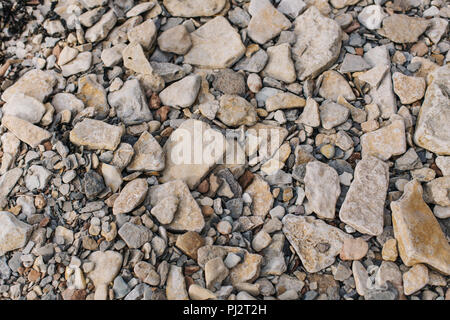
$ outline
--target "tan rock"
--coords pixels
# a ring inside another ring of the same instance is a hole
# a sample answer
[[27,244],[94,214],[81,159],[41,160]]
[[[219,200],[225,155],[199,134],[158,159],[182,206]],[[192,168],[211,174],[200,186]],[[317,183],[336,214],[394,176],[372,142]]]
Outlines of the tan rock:
[[189,298],[188,294],[186,290],[186,285],[185,280],[183,274],[182,268],[174,265],[170,265],[166,286],[166,296],[168,300],[188,300]]
[[17,249],[24,247],[27,243],[32,231],[32,226],[25,223],[16,218],[12,213],[5,211],[0,211],[0,256],[2,256],[8,252]]
[[361,141],[363,158],[367,155],[372,155],[377,157],[382,160],[387,160],[394,155],[400,155],[406,152],[405,125],[403,119],[395,119],[391,124],[374,131],[366,133],[361,137]]
[[[310,98],[306,99],[306,104],[304,109],[298,120],[295,122],[298,122],[307,125],[311,127],[319,127],[320,125],[319,105],[318,104],[314,99]],[[267,107],[267,103],[266,101],[266,105]]]
[[168,229],[178,231],[190,231],[201,232],[205,223],[200,207],[192,196],[186,184],[180,180],[176,180],[151,187],[148,192],[147,198],[143,204],[149,204],[155,206],[163,199],[170,195],[178,198],[179,200],[178,210],[175,214],[173,221],[167,226]]
[[71,131],[70,134],[70,141],[76,145],[80,146],[84,146],[90,149],[102,149],[114,151],[120,143],[120,140],[125,131],[123,126],[114,126],[98,120],[89,119],[85,119],[82,121],[77,123]]
[[424,96],[426,85],[424,78],[407,76],[399,72],[395,72],[393,75],[393,79],[394,91],[400,99],[402,104],[410,104],[421,99]]
[[343,96],[347,100],[351,101],[356,99],[356,98],[350,86],[346,80],[342,75],[337,72],[333,70],[324,71],[321,85],[319,91],[320,96],[326,99],[330,99],[336,102],[339,96]]
[[164,169],[165,165],[165,161],[164,152],[162,148],[158,142],[148,131],[144,131],[136,142],[133,146],[134,151],[134,155],[131,162],[127,167],[127,171],[160,171]]
[[232,127],[237,127],[243,125],[251,126],[255,124],[258,119],[255,107],[243,98],[236,95],[226,95],[221,96],[220,102],[220,106],[217,113],[217,118],[222,121],[226,125]]
[[428,283],[429,279],[428,269],[425,265],[421,264],[416,264],[409,270],[403,274],[403,279],[404,291],[405,295],[410,295],[416,292],[424,287]]
[[233,268],[231,269],[230,274],[231,284],[236,285],[242,283],[252,283],[259,277],[261,265],[263,260],[262,256],[257,254],[253,254],[246,252],[243,261]]
[[160,179],[162,183],[177,179],[183,180],[189,187],[192,191],[201,182],[206,175],[219,161],[223,157],[226,146],[226,141],[223,135],[218,131],[212,129],[209,125],[202,121],[190,119],[183,122],[170,136],[163,148],[166,154],[166,161],[165,168]]
[[223,10],[228,0],[164,0],[163,2],[164,6],[169,12],[172,16],[187,17],[195,17],[212,16],[217,14]]
[[240,36],[230,24],[226,18],[219,16],[206,23],[195,31],[191,33],[192,47],[188,53],[184,57],[184,63],[191,64],[203,68],[215,69],[216,68],[228,68],[240,59],[245,54],[245,47],[242,42]]
[[197,232],[189,231],[177,237],[176,243],[175,245],[188,256],[195,260],[197,260],[197,256],[198,258],[197,252],[199,248],[204,246],[205,245],[205,241],[202,236],[200,236]]
[[264,74],[275,79],[282,81],[286,83],[293,83],[296,79],[296,73],[295,69],[294,64],[291,58],[291,48],[288,43],[284,43],[277,46],[268,47],[267,51],[269,58],[268,62],[264,70]]
[[152,19],[148,19],[140,24],[128,30],[127,34],[128,40],[132,43],[137,43],[141,45],[143,49],[150,50],[153,45],[156,39],[157,33],[156,25]]
[[388,261],[396,261],[396,260],[398,256],[397,244],[397,240],[395,239],[388,239],[384,244],[382,250],[382,254],[383,260]]
[[94,300],[106,300],[108,296],[108,286],[114,279],[118,273],[122,265],[123,258],[121,254],[117,252],[108,250],[109,251],[96,251],[90,254],[88,260],[94,263],[94,269],[89,272],[88,276],[92,281],[94,285],[95,290]]
[[218,257],[208,261],[205,265],[204,270],[206,285],[207,288],[210,289],[214,288],[216,286],[220,286],[223,280],[228,276],[229,272],[224,263],[222,258]]
[[392,218],[395,237],[398,243],[398,249],[401,257],[406,266],[411,266],[418,263],[425,263],[447,275],[450,275],[450,246],[445,236],[432,212],[423,200],[422,195],[422,187],[418,181],[414,180],[405,185],[403,195],[398,201],[391,202]]
[[31,146],[33,148],[37,147],[38,145],[51,138],[51,133],[46,130],[39,127],[25,120],[13,116],[7,115],[2,116],[2,125],[10,131],[20,140]]
[[417,42],[420,35],[430,26],[431,22],[421,18],[414,17],[410,17],[406,15],[402,14],[394,14],[387,17],[383,20],[383,27],[376,32],[382,35],[397,43],[412,43]]
[[272,207],[274,200],[271,192],[270,191],[270,187],[268,183],[262,178],[256,174],[252,182],[244,191],[249,194],[252,199],[251,207],[253,215],[265,217]]
[[262,162],[271,158],[281,145],[288,134],[288,132],[285,128],[277,126],[264,124],[262,123],[258,123],[253,126],[248,128],[246,132],[246,148],[245,152],[249,158],[257,157],[258,158],[253,160],[257,162]]
[[184,25],[178,25],[163,32],[158,38],[158,43],[159,47],[162,51],[171,52],[179,55],[183,55],[187,53],[192,46],[192,42],[189,33]]
[[266,109],[269,112],[275,111],[281,109],[287,109],[298,108],[305,107],[306,103],[305,99],[298,96],[294,94],[287,92],[280,92],[268,98],[265,103]]
[[145,55],[141,45],[136,42],[132,42],[122,51],[124,66],[127,68],[137,73],[145,74],[149,74],[149,75],[153,74],[153,69],[150,64]]
[[450,207],[450,176],[446,176],[444,177],[440,177],[433,180],[427,183],[424,188],[424,198],[427,203],[432,203],[441,206],[446,207]]
[[331,226],[322,221],[311,216],[306,217],[289,214],[283,218],[283,231],[290,243],[294,248],[302,263],[306,270],[311,273],[317,272],[329,266],[334,263],[336,257],[341,251],[344,241],[352,237],[339,229]]
[[341,191],[340,186],[339,177],[335,169],[322,162],[316,161],[310,161],[306,166],[306,173],[304,178],[305,186],[305,195],[308,200],[308,204],[312,211],[316,213],[318,217],[326,219],[334,219],[335,215],[335,209],[336,203]]
[[196,284],[193,284],[189,286],[189,297],[193,300],[214,300],[217,298],[215,294],[209,290],[200,286]]
[[83,76],[78,79],[78,91],[77,96],[84,104],[85,108],[94,108],[97,118],[102,119],[106,118],[109,113],[109,108],[106,93],[106,91],[101,84],[98,83],[95,74],[90,74]]
[[134,209],[143,202],[147,194],[148,188],[148,184],[146,179],[135,179],[126,184],[115,201],[113,208],[113,214],[117,215],[131,212]]
[[362,0],[330,0],[330,1],[334,8],[340,9],[345,7],[348,6],[354,5],[361,1]]
[[375,157],[368,155],[358,162],[354,174],[354,178],[346,195],[346,197],[341,207],[339,214],[341,221],[351,226],[361,233],[373,235],[380,235],[383,231],[383,227],[384,205],[389,183],[389,169],[387,164]]
[[343,260],[360,260],[364,257],[365,257],[369,248],[367,242],[365,241],[361,238],[347,238],[349,239],[344,239],[342,247],[340,253],[340,258]]

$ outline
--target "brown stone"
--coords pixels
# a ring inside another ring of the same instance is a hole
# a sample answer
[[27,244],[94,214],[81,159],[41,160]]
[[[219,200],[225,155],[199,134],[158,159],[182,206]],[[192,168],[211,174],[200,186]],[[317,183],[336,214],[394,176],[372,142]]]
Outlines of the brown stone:
[[342,248],[340,252],[340,258],[343,260],[359,260],[366,256],[368,249],[368,243],[361,238],[350,239],[350,238],[344,240]]
[[184,234],[177,237],[176,246],[192,259],[197,260],[197,250],[205,244],[205,241],[197,232],[189,231]]

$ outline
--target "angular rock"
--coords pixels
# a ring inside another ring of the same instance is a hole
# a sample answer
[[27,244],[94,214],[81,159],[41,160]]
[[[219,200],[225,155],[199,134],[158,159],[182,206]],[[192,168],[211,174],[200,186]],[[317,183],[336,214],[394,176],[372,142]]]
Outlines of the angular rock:
[[367,155],[373,155],[384,161],[389,159],[392,156],[404,154],[406,149],[405,127],[403,119],[396,119],[389,125],[374,131],[364,134],[361,138],[361,142],[363,158]]
[[189,300],[188,294],[186,290],[186,285],[182,270],[182,268],[174,265],[170,265],[166,286],[166,295],[168,300]]
[[109,10],[106,14],[104,14],[100,20],[94,25],[86,30],[84,37],[89,42],[97,42],[102,40],[106,38],[108,34],[112,29],[115,25],[117,21],[117,17],[113,10]]
[[212,129],[209,125],[202,121],[190,119],[183,122],[178,129],[173,132],[163,147],[166,155],[166,161],[165,168],[161,176],[160,181],[164,183],[173,180],[179,179],[184,181],[188,185],[190,189],[194,189],[203,179],[206,175],[222,158],[224,154],[226,146],[226,141],[223,135],[219,132]]
[[427,183],[424,188],[424,198],[427,203],[432,203],[437,205],[446,207],[450,207],[450,195],[449,191],[450,187],[450,179],[449,175],[444,177],[440,177],[433,180]]
[[143,204],[149,204],[155,206],[163,199],[170,195],[179,199],[178,209],[172,222],[167,226],[170,230],[181,231],[190,231],[201,232],[205,224],[203,216],[199,206],[192,196],[186,184],[180,180],[175,180],[163,184],[151,187],[148,192],[147,198]]
[[345,122],[348,118],[350,113],[349,109],[337,103],[327,100],[320,105],[319,109],[321,122],[323,127],[328,130],[333,128]]
[[333,219],[335,216],[335,209],[336,203],[341,191],[340,186],[339,177],[336,170],[324,163],[317,161],[310,161],[306,166],[306,172],[304,180],[305,184],[305,195],[308,200],[308,204],[312,211],[316,213],[320,218],[329,219]]
[[383,231],[383,225],[384,207],[389,181],[389,169],[387,164],[375,157],[368,155],[358,162],[354,174],[354,178],[346,195],[346,197],[341,207],[339,214],[341,221],[349,225],[361,233],[379,236]]
[[447,275],[450,275],[450,246],[445,236],[431,210],[423,200],[422,195],[422,188],[420,184],[416,179],[404,185],[404,193],[399,200],[391,202],[392,218],[395,237],[398,243],[398,247],[401,259],[405,265],[410,266],[420,263],[425,263]]
[[97,76],[94,74],[89,74],[84,76],[83,76],[78,79],[78,88],[77,97],[82,100],[86,108],[94,108],[96,119],[102,119],[106,118],[109,113],[109,108],[107,100],[106,91],[101,84],[97,82]]
[[108,95],[108,101],[111,106],[116,109],[117,116],[127,125],[137,124],[149,121],[153,119],[152,115],[148,107],[145,96],[141,89],[138,79],[132,79],[127,81],[126,81],[120,90],[113,92]]
[[303,265],[308,272],[313,273],[317,272],[329,266],[334,263],[336,256],[340,253],[344,240],[352,237],[339,229],[331,226],[322,221],[311,216],[306,217],[289,214],[282,219],[283,225],[283,231],[292,246],[293,246]]
[[151,231],[144,226],[135,224],[127,222],[119,229],[118,233],[119,235],[127,245],[130,249],[137,249],[141,247],[146,243],[150,241],[152,237]]
[[349,73],[367,70],[368,69],[370,69],[370,65],[364,60],[364,58],[358,55],[351,54],[347,53],[345,56],[340,68],[340,73]]
[[319,127],[320,125],[320,121],[319,106],[317,102],[313,99],[311,98],[307,98],[305,107],[302,113],[296,122],[301,123],[307,125],[311,127]]
[[9,212],[5,211],[0,211],[0,256],[2,256],[6,253],[10,251],[24,247],[27,243],[33,227],[17,219],[14,215]]
[[426,149],[439,155],[450,155],[450,130],[448,124],[450,120],[450,100],[449,96],[450,84],[450,64],[439,68],[429,75],[429,83],[422,106],[421,106],[416,125],[416,130],[414,134],[414,142],[418,145]]
[[148,189],[148,184],[146,179],[135,179],[128,183],[122,190],[117,198],[114,202],[113,210],[113,214],[117,215],[118,214],[128,213],[135,209],[138,205],[142,203],[146,197]]
[[160,202],[153,207],[151,211],[151,214],[156,217],[157,220],[162,224],[169,224],[172,222],[177,211],[178,210],[179,200],[177,197],[171,196],[170,195],[160,200]]
[[220,91],[225,94],[244,96],[246,91],[245,83],[245,79],[242,73],[236,72],[230,69],[225,69],[220,71],[214,75],[214,80],[212,84],[215,89]]
[[69,93],[59,93],[55,95],[54,95],[51,102],[52,106],[55,108],[55,112],[58,113],[62,112],[64,110],[70,110],[72,114],[72,115],[76,115],[77,113],[82,111],[84,108],[84,103],[74,95]]
[[82,182],[82,190],[83,192],[89,200],[95,199],[105,188],[105,186],[104,182],[102,178],[96,171],[90,170],[84,176]]
[[202,68],[217,69],[230,67],[244,55],[245,51],[245,47],[242,42],[240,36],[224,17],[219,16],[211,20],[203,25],[195,31],[191,33],[192,47],[188,53],[184,57],[184,63],[191,64]]
[[256,174],[252,182],[245,190],[246,193],[249,194],[252,199],[251,207],[253,215],[265,217],[272,207],[274,200],[271,192],[270,191],[270,187],[268,183],[262,178]]
[[163,90],[159,95],[161,102],[165,105],[169,106],[190,107],[195,101],[199,92],[201,83],[201,77],[198,75],[192,75],[184,78],[172,84]]
[[268,55],[263,49],[259,50],[250,57],[244,58],[239,62],[235,65],[235,70],[242,70],[255,73],[259,73],[262,69],[263,70],[268,60]]
[[330,99],[336,102],[339,96],[343,96],[347,100],[351,101],[356,99],[356,98],[350,86],[343,76],[334,70],[330,70],[323,73],[323,77],[319,91],[320,96],[326,99]]
[[122,55],[124,66],[125,67],[137,73],[149,75],[153,75],[153,69],[150,64],[145,55],[141,45],[136,42],[132,42],[122,51]]
[[205,241],[197,232],[189,231],[179,236],[178,235],[175,245],[188,256],[195,260],[197,260],[198,254],[197,252],[199,248],[204,246],[205,245]]
[[127,36],[130,43],[136,43],[140,44],[143,48],[147,50],[151,49],[156,39],[157,33],[157,29],[155,24],[152,19],[148,19],[140,24],[132,28],[127,31]]
[[407,76],[399,72],[395,72],[393,75],[393,81],[394,91],[400,99],[402,104],[410,104],[421,99],[424,96],[426,85],[424,78]]
[[312,6],[295,20],[295,33],[297,37],[297,41],[292,50],[293,57],[295,62],[295,67],[297,71],[297,76],[299,80],[304,80],[307,78],[313,78],[332,65],[338,57],[341,47],[341,29],[337,22],[331,19],[324,17],[316,7]]
[[274,95],[268,98],[265,105],[268,112],[275,111],[281,109],[287,109],[298,108],[305,107],[306,103],[305,99],[291,93],[287,92],[282,92]]
[[404,291],[405,295],[410,295],[416,292],[421,289],[428,284],[429,280],[429,275],[428,270],[426,266],[422,264],[416,264],[409,270],[403,274],[403,279]]
[[76,74],[87,71],[91,67],[92,59],[92,53],[90,52],[83,52],[79,54],[78,54],[76,58],[68,63],[62,66],[61,65],[62,75],[65,77],[69,77]]
[[39,122],[44,114],[46,110],[43,104],[35,98],[27,96],[22,93],[17,93],[12,96],[9,100],[2,108],[3,114],[13,116],[27,121],[34,124]]
[[160,50],[177,54],[178,55],[183,55],[187,53],[192,46],[192,42],[189,33],[184,25],[178,25],[163,32],[158,38],[158,45]]
[[125,131],[123,126],[116,126],[110,125],[102,121],[90,119],[85,119],[82,121],[77,123],[71,131],[69,136],[72,143],[79,146],[84,146],[90,149],[102,149],[114,151],[120,143],[121,138]]
[[0,178],[0,208],[4,208],[7,205],[8,201],[8,195],[14,187],[22,175],[23,171],[23,169],[16,167],[4,173]]
[[402,14],[393,14],[383,19],[383,27],[377,31],[378,33],[388,38],[394,42],[399,43],[412,43],[417,42],[420,35],[424,33],[426,29],[430,26],[430,22],[424,19],[415,17],[410,17],[406,15]]
[[216,115],[218,119],[228,126],[233,127],[237,127],[243,125],[251,126],[256,124],[258,119],[255,107],[243,98],[236,95],[226,95],[221,96],[220,102],[220,106]]
[[383,20],[387,15],[381,6],[377,4],[373,5],[369,5],[364,7],[362,11],[358,14],[358,21],[369,30],[375,30],[380,28]]
[[24,142],[34,148],[41,144],[45,141],[50,139],[52,135],[50,132],[32,124],[32,123],[13,116],[8,115],[4,115],[2,119],[2,125],[10,131],[20,140]]
[[190,18],[188,17],[203,17],[212,16],[217,14],[222,11],[226,5],[227,0],[163,0],[164,6],[169,12],[173,16]]
[[165,165],[164,151],[163,150],[156,139],[149,133],[146,131],[141,134],[141,135],[137,142],[133,146],[134,152],[134,156],[131,162],[127,167],[127,171],[160,171],[164,169]]

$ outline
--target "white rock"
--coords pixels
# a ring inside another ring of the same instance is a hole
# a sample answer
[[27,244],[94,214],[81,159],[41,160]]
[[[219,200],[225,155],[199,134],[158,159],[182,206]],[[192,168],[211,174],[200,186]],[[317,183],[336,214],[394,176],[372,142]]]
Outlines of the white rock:
[[25,246],[27,242],[33,227],[17,219],[14,215],[9,212],[5,211],[0,211],[0,256],[2,256],[6,253],[13,250],[21,248]]
[[364,7],[364,9],[359,13],[358,18],[359,22],[363,25],[368,29],[371,30],[375,30],[381,28],[381,24],[384,18],[388,16],[380,5],[376,4],[375,5],[371,5]]
[[70,46],[65,46],[60,53],[59,57],[58,58],[58,65],[62,66],[63,65],[64,65],[76,58],[76,57],[79,53],[79,51],[77,49],[69,47]]
[[40,121],[46,110],[43,104],[39,101],[32,97],[27,96],[22,93],[17,93],[12,96],[6,104],[2,108],[4,114],[14,116],[33,123],[37,123]]
[[117,22],[117,18],[114,12],[114,10],[110,10],[105,14],[103,16],[96,24],[86,30],[85,39],[90,42],[97,42],[105,39],[116,23]]
[[61,66],[62,74],[64,77],[68,77],[75,74],[87,71],[90,67],[92,62],[92,53],[90,52],[83,52],[79,54],[78,54],[76,58],[68,63]]
[[194,103],[197,98],[201,83],[201,77],[198,75],[190,75],[172,84],[163,90],[159,95],[160,98],[163,105],[171,106],[190,107]]
[[293,62],[291,58],[291,46],[287,43],[286,43],[268,48],[267,52],[269,56],[269,60],[264,70],[264,74],[275,79],[282,81],[286,83],[293,83],[296,79],[296,74]]

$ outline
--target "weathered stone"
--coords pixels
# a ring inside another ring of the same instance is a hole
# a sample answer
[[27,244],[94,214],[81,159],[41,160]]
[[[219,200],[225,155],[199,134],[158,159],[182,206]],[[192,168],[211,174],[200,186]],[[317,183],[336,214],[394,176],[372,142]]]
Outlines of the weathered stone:
[[328,18],[324,17],[316,7],[312,6],[295,20],[295,32],[297,36],[297,41],[292,51],[298,78],[300,80],[305,80],[306,78],[315,77],[333,64],[339,55],[341,44],[341,29],[337,22]]
[[132,79],[127,81],[126,81],[120,90],[113,92],[108,95],[108,101],[111,106],[116,109],[117,116],[127,125],[136,124],[149,121],[153,119],[152,115],[148,107],[145,96],[141,89],[138,79]]
[[340,9],[345,7],[357,4],[360,0],[332,0],[330,1],[334,8]]
[[153,75],[153,69],[150,64],[145,55],[141,45],[136,42],[132,42],[122,51],[122,55],[124,67],[129,69],[137,73],[149,75]]
[[383,19],[383,27],[377,31],[378,33],[388,38],[394,42],[399,43],[412,43],[417,42],[420,35],[429,27],[431,23],[425,19],[414,17],[410,17],[406,15],[402,14],[393,14]]
[[281,109],[288,109],[305,107],[306,103],[305,99],[291,93],[287,92],[281,92],[283,93],[278,93],[268,98],[265,105],[268,112],[275,111]]
[[349,225],[362,233],[373,235],[380,235],[383,231],[383,223],[384,207],[389,181],[389,169],[387,164],[373,156],[370,155],[363,158],[356,166],[353,181],[347,193],[345,200],[341,207],[339,214],[341,221]]
[[3,208],[7,205],[8,201],[8,196],[11,191],[14,187],[22,175],[23,171],[23,169],[17,167],[5,172],[0,178],[0,208]]
[[368,69],[370,69],[370,65],[364,60],[364,58],[358,55],[351,54],[347,53],[345,56],[340,68],[340,73],[349,73],[367,70]]
[[272,195],[270,191],[270,187],[268,183],[262,178],[258,175],[256,175],[253,180],[251,184],[244,191],[251,196],[252,200],[251,208],[254,215],[259,216],[265,217],[272,207],[274,200]]
[[166,227],[172,230],[181,231],[190,231],[201,232],[205,224],[203,216],[199,206],[192,196],[186,184],[182,181],[178,180],[174,180],[163,184],[151,187],[148,192],[147,198],[144,204],[150,204],[155,207],[160,201],[170,195],[178,198],[179,200],[178,209],[172,222]]
[[192,46],[192,42],[189,34],[184,25],[178,25],[163,32],[158,38],[158,44],[159,48],[163,51],[174,53],[179,55],[183,55],[187,53]]
[[106,186],[110,188],[113,193],[114,191],[114,193],[118,191],[121,185],[123,180],[122,179],[121,170],[115,166],[104,163],[102,163],[101,169],[103,178]]
[[248,36],[254,41],[260,44],[263,44],[280,34],[281,31],[286,30],[291,26],[291,22],[280,12],[274,8],[270,1],[266,0],[252,0],[252,2],[258,2],[257,6],[252,4],[250,5],[258,8],[253,11],[249,13],[253,16],[248,26]]
[[69,62],[76,58],[76,57],[79,53],[79,51],[77,49],[69,47],[70,46],[65,46],[60,53],[60,54],[58,58],[58,64],[61,66],[68,63]]
[[52,174],[49,170],[42,166],[37,165],[34,165],[30,166],[24,179],[26,188],[31,191],[44,189],[47,185],[49,181]]
[[188,294],[186,290],[186,285],[182,270],[182,268],[174,265],[170,265],[166,286],[166,295],[168,300],[189,300]]
[[87,29],[84,36],[87,41],[92,42],[97,42],[102,40],[106,38],[108,34],[112,29],[115,25],[117,21],[117,18],[113,10],[109,10],[106,14],[104,14],[100,20],[95,24],[91,27]]
[[450,207],[450,195],[449,191],[450,187],[450,179],[449,175],[444,177],[440,177],[433,180],[427,183],[424,187],[424,198],[427,203],[432,203],[437,205],[446,207]]
[[190,119],[183,122],[170,136],[163,148],[166,155],[166,161],[165,168],[160,179],[162,183],[177,179],[184,180],[190,189],[194,189],[223,156],[225,151],[226,145],[225,139],[221,133],[212,129],[207,123],[197,120]]
[[307,125],[311,127],[319,127],[320,125],[320,121],[319,106],[317,102],[313,99],[309,97],[306,101],[306,104],[304,109],[298,120],[295,122],[298,122]]
[[287,43],[283,43],[283,44],[276,46],[271,47],[266,50],[269,56],[268,62],[264,70],[264,74],[275,79],[282,81],[286,83],[293,83],[296,79],[296,74],[294,64],[291,58],[291,46]]
[[327,100],[320,105],[319,109],[321,122],[323,127],[328,130],[333,128],[343,123],[349,118],[350,112],[348,108],[332,101]]
[[382,160],[388,160],[391,156],[405,154],[406,148],[405,127],[403,119],[395,119],[391,124],[377,130],[365,134],[361,137],[362,153],[364,158],[367,155],[372,155],[377,157]]
[[172,84],[163,90],[159,95],[161,102],[165,105],[169,106],[190,107],[194,103],[197,98],[200,89],[201,83],[201,77],[198,75],[192,75],[184,78]]
[[147,194],[148,188],[148,184],[146,179],[135,179],[127,184],[122,190],[120,194],[114,203],[113,210],[113,214],[117,215],[118,214],[128,213],[135,209],[139,204],[143,202]]
[[450,89],[450,64],[439,68],[429,75],[429,84],[417,119],[416,128],[414,135],[414,140],[416,144],[426,149],[439,155],[450,155],[450,130],[448,124],[450,120],[450,99],[448,93]]
[[336,102],[339,96],[343,96],[347,100],[351,101],[356,99],[356,98],[350,86],[343,76],[334,70],[330,70],[323,73],[323,77],[319,91],[320,96],[326,99],[330,99]]
[[43,129],[25,120],[13,116],[7,115],[2,116],[2,125],[10,131],[20,140],[24,142],[34,148],[45,141],[50,139],[52,135],[49,131]]
[[430,39],[433,43],[437,44],[445,33],[447,29],[448,25],[448,19],[439,18],[435,17],[430,20],[431,24],[431,25],[427,30],[425,33]]
[[17,93],[12,96],[9,100],[2,108],[3,114],[13,116],[27,121],[31,123],[37,123],[40,121],[46,110],[43,104],[35,98],[27,96],[22,93]]
[[55,95],[54,95],[52,99],[51,103],[54,108],[56,113],[60,113],[64,110],[70,110],[73,115],[77,115],[76,114],[84,109],[84,103],[74,95],[69,93],[59,93]]
[[119,229],[118,233],[119,235],[127,245],[130,249],[137,249],[141,247],[146,243],[150,241],[152,237],[151,231],[144,226],[140,225],[132,224],[134,223],[127,222]]
[[428,283],[429,279],[428,269],[425,265],[421,264],[416,264],[409,270],[403,274],[403,279],[404,291],[405,295],[410,295],[416,292],[424,287]]
[[83,76],[78,79],[78,88],[77,97],[82,100],[86,108],[93,108],[95,111],[96,118],[101,119],[106,118],[109,113],[109,108],[107,100],[106,91],[101,84],[97,82],[97,76],[94,74],[90,74]]
[[200,286],[196,284],[193,284],[189,286],[189,297],[193,300],[214,300],[217,298],[215,294],[209,290]]
[[364,7],[362,11],[358,14],[358,21],[369,30],[375,30],[380,28],[383,20],[387,15],[381,6],[377,4],[373,5],[369,5]]
[[230,274],[231,283],[235,286],[242,283],[252,283],[258,278],[260,274],[260,270],[263,259],[261,255],[256,254],[252,254],[245,251],[244,260],[235,267],[231,269]]
[[397,239],[400,256],[405,265],[410,266],[419,263],[425,263],[447,275],[450,275],[450,246],[447,241],[445,236],[432,212],[423,200],[422,195],[422,188],[420,184],[417,180],[413,180],[404,186],[404,194],[399,200],[391,202],[392,218],[395,238]]
[[96,171],[90,170],[84,176],[82,182],[82,190],[85,195],[86,195],[87,199],[91,200],[94,199],[104,190],[105,186],[103,179]]
[[220,91],[225,94],[234,95],[244,96],[246,91],[245,84],[245,79],[242,73],[236,72],[230,69],[224,69],[215,74],[214,75],[214,80],[212,84],[215,89]]
[[175,245],[188,256],[195,260],[197,260],[198,254],[197,252],[199,248],[204,246],[205,245],[205,241],[197,232],[189,231],[179,236],[178,235]]
[[211,289],[216,286],[220,286],[223,280],[228,276],[229,272],[224,263],[222,258],[218,257],[208,261],[205,265],[204,269],[206,284],[206,288]]
[[250,72],[258,73],[263,70],[268,60],[268,55],[263,49],[259,50],[250,57],[244,58],[238,63],[236,64],[235,69],[236,70],[242,70]]
[[223,10],[227,2],[226,0],[163,0],[164,6],[169,12],[172,16],[187,17],[195,17],[212,16],[217,14]]
[[140,24],[128,30],[127,34],[128,40],[132,43],[137,43],[141,45],[145,50],[151,49],[156,39],[157,33],[157,29],[155,24],[152,19],[148,19]]
[[243,98],[236,95],[226,95],[221,96],[220,102],[220,106],[217,113],[217,118],[222,121],[226,125],[232,127],[237,127],[242,125],[246,125],[250,126],[255,125],[258,119],[257,115],[256,110],[253,105]]
[[123,259],[121,254],[117,252],[108,250],[104,252],[100,251],[95,251],[89,255],[89,260],[94,263],[94,269],[89,272],[88,276],[92,281],[95,287],[95,291],[94,300],[106,300],[108,296],[108,286],[110,282],[112,282],[118,273],[122,265],[122,261]]
[[120,140],[125,131],[123,126],[116,126],[110,125],[102,121],[90,119],[85,119],[82,121],[77,123],[71,131],[70,134],[70,141],[76,145],[80,146],[84,146],[90,149],[104,149],[114,151],[120,143]]
[[349,238],[344,240],[340,253],[340,258],[343,260],[361,260],[367,253],[369,248],[367,242],[360,238],[352,239],[354,238]]
[[92,59],[92,53],[90,52],[83,52],[78,54],[76,58],[66,64],[65,64],[61,66],[62,74],[65,77],[69,77],[76,74],[87,71],[91,67]]
[[134,155],[131,162],[127,167],[127,171],[160,171],[164,169],[165,165],[164,151],[163,150],[156,139],[147,131],[144,131],[141,135],[137,142],[133,146],[134,151]]
[[397,242],[395,239],[388,239],[384,244],[382,250],[382,254],[383,260],[388,261],[396,261],[397,257],[398,257]]
[[27,96],[32,97],[42,102],[53,92],[53,88],[56,84],[57,80],[55,76],[49,72],[44,71],[36,69],[32,69],[24,74],[22,77],[4,91],[1,97],[4,101],[8,102],[13,95],[17,93],[22,93]]
[[170,195],[160,200],[160,202],[155,205],[151,210],[151,214],[156,217],[158,221],[162,224],[170,224],[173,220],[176,213],[178,209],[179,201],[177,197],[171,196]]
[[395,72],[393,75],[393,79],[394,91],[400,99],[402,104],[410,104],[421,99],[424,95],[426,86],[425,80],[423,78],[406,76],[399,72]]
[[289,214],[283,218],[283,231],[290,243],[294,248],[297,254],[301,260],[306,270],[311,273],[317,272],[329,266],[334,263],[336,257],[340,252],[345,239],[351,238],[351,236],[338,229],[327,224],[323,221],[310,216],[306,217]]
[[219,16],[206,23],[195,31],[191,33],[192,47],[188,53],[184,57],[184,62],[190,64],[203,68],[227,68],[231,66],[241,58],[245,52],[245,48],[239,35],[229,23],[226,18]]
[[25,246],[27,242],[32,230],[31,226],[17,219],[12,213],[5,211],[0,211],[0,256],[1,256],[10,251],[21,248]]

